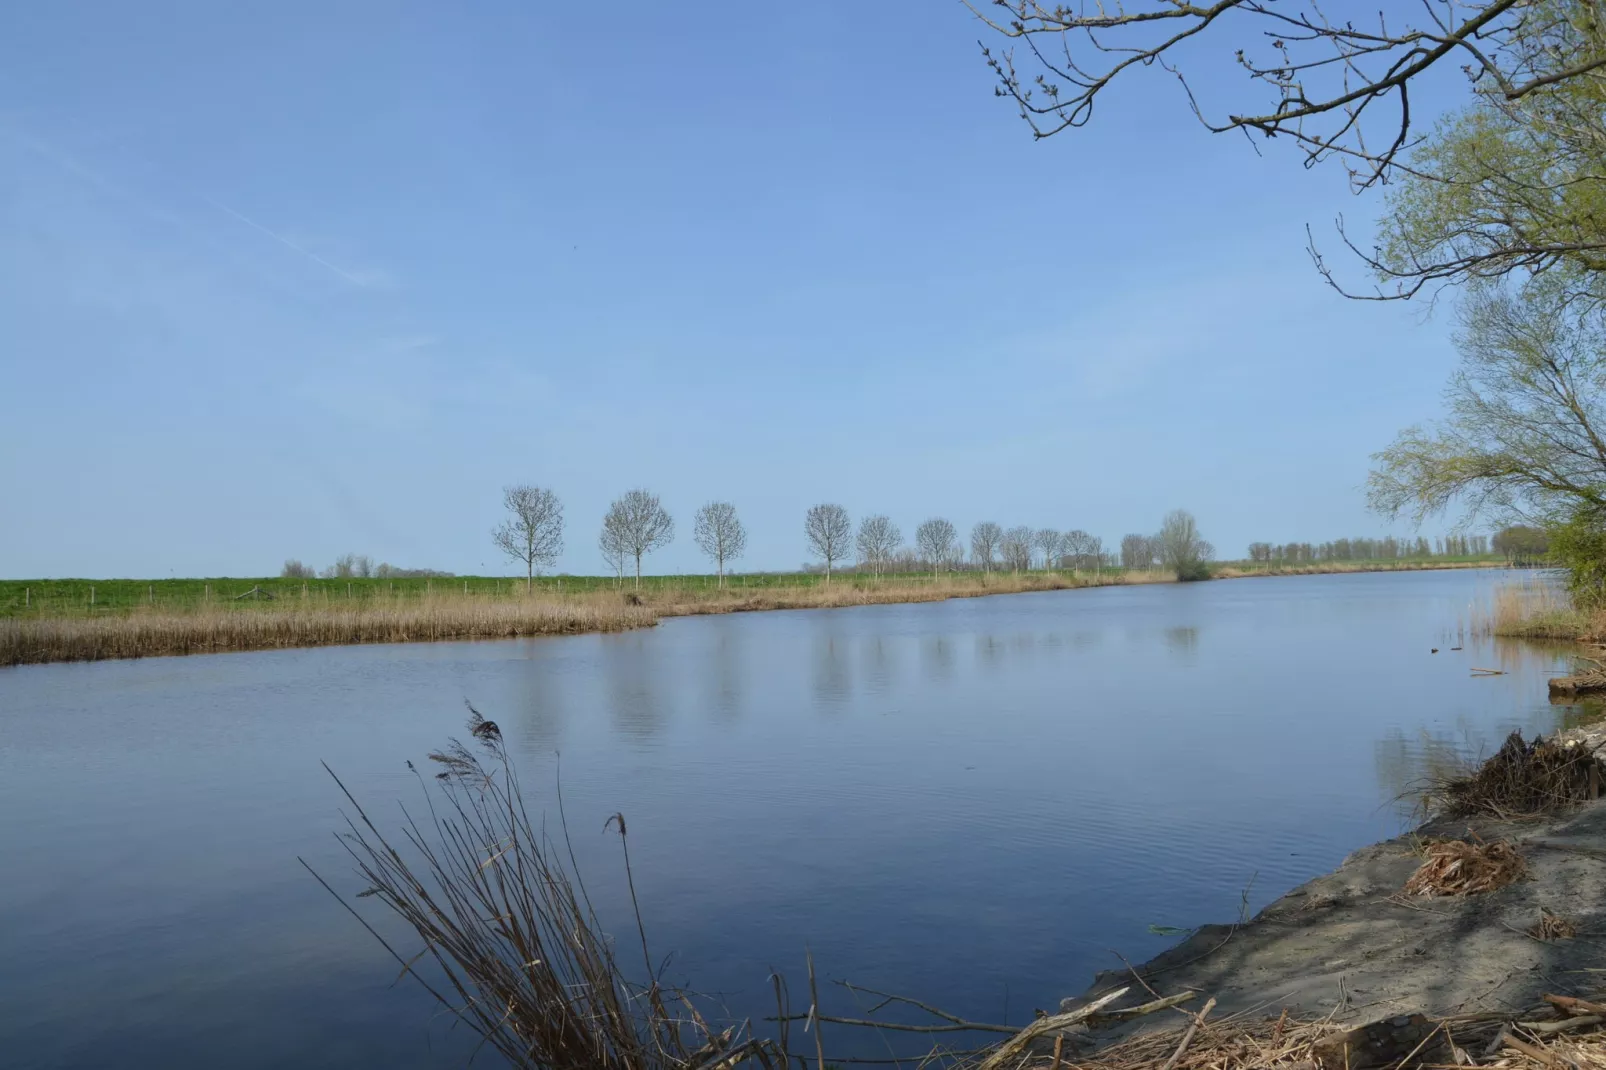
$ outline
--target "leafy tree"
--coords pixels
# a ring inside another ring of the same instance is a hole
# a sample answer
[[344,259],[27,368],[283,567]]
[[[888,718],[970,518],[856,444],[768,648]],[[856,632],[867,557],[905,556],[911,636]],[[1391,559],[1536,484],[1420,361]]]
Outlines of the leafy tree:
[[1600,309],[1576,310],[1562,279],[1542,276],[1514,294],[1508,286],[1477,287],[1464,304],[1457,342],[1462,361],[1445,394],[1448,418],[1433,428],[1410,427],[1374,459],[1377,464],[1367,480],[1371,506],[1387,516],[1407,515],[1419,522],[1460,502],[1469,517],[1485,512],[1500,520],[1566,523],[1606,508],[1606,328]]
[[1167,568],[1173,570],[1180,581],[1192,581],[1208,579],[1210,575],[1208,562],[1214,551],[1212,546],[1200,536],[1194,516],[1183,510],[1175,510],[1166,515],[1157,538],[1160,559]]

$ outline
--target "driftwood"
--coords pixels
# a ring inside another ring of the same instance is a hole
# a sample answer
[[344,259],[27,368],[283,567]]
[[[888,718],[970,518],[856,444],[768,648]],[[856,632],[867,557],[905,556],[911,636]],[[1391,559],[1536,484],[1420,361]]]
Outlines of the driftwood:
[[1121,988],[1105,995],[1080,1009],[1063,1014],[1044,1016],[1018,1032],[1009,1040],[1000,1045],[981,1065],[980,1070],[997,1070],[1006,1065],[1012,1065],[1034,1040],[1049,1033],[1078,1024],[1091,1017],[1101,1009],[1126,994],[1128,988]]
[[1161,1070],[1173,1070],[1190,1045],[1199,1027],[1216,1004],[1215,998],[1211,997],[1202,1009],[1189,1025],[1177,1047],[1163,1066]]

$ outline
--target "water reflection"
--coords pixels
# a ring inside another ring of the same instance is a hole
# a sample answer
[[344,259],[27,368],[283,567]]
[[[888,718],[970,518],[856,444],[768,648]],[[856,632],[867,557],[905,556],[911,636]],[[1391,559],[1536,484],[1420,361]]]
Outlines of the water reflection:
[[1191,626],[1179,626],[1165,629],[1164,634],[1165,644],[1170,654],[1189,661],[1196,652],[1198,640],[1198,628]]
[[517,745],[523,753],[546,754],[559,749],[563,741],[566,725],[565,710],[569,707],[562,690],[559,675],[539,670],[544,667],[534,667],[519,677],[512,701],[515,708],[508,713],[516,714],[521,731],[516,734]]
[[846,655],[846,642],[840,642],[834,633],[823,636],[816,636],[814,642],[814,662],[813,685],[815,697],[824,708],[836,711],[847,701],[851,694],[851,674]]
[[862,643],[860,659],[868,689],[871,694],[880,694],[889,690],[893,682],[896,667],[893,643],[882,636],[878,635]]
[[670,691],[659,664],[658,647],[648,641],[648,636],[640,633],[608,638],[603,649],[602,672],[607,684],[610,720],[620,736],[635,742],[645,742],[660,733],[668,720],[665,699]]
[[711,671],[706,675],[710,685],[709,707],[721,721],[734,720],[740,713],[743,696],[740,667],[742,654],[739,643],[740,630],[726,619],[710,652]]
[[929,674],[945,679],[950,677],[953,671],[955,654],[952,641],[944,636],[930,637],[923,641],[921,649],[921,663]]

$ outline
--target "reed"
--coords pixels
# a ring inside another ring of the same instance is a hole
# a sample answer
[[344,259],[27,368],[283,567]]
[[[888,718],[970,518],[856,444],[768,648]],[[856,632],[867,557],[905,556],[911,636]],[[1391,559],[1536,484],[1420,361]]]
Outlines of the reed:
[[449,594],[328,604],[294,601],[200,605],[189,608],[137,608],[118,614],[0,619],[0,665],[176,655],[309,646],[495,638],[617,631],[656,624],[657,614],[645,606],[627,604],[615,594],[595,593],[570,597],[512,597],[497,599]]
[[1540,582],[1505,583],[1495,589],[1489,603],[1473,606],[1469,630],[1478,635],[1533,639],[1574,640],[1598,633],[1605,622],[1596,614],[1585,613],[1573,607],[1565,591],[1552,584]]
[[[356,896],[374,899],[403,920],[423,946],[405,959],[326,879],[307,868],[433,998],[514,1067],[549,1070],[703,1070],[743,1066],[779,1070],[788,1063],[782,1044],[754,1037],[744,1022],[716,1031],[693,995],[662,984],[654,971],[638,904],[634,935],[617,946],[603,928],[574,864],[560,803],[561,839],[549,837],[545,823],[527,809],[516,766],[509,760],[499,727],[469,706],[472,748],[456,741],[429,756],[435,767],[433,788],[420,776],[428,818],[404,815],[398,833],[386,836],[332,770],[331,775],[354,810],[341,841],[368,887]],[[634,904],[623,814],[607,823],[618,832]],[[641,974],[633,981],[618,956],[635,954],[639,944]]]
[[329,645],[504,638],[618,631],[654,625],[662,617],[785,609],[823,608],[936,601],[965,597],[1167,581],[1161,572],[1090,576],[1063,572],[909,575],[878,578],[851,576],[829,584],[763,587],[612,587],[561,594],[546,588],[527,595],[520,587],[503,594],[443,592],[380,594],[350,600],[301,597],[133,607],[99,614],[53,613],[0,618],[0,665],[145,657]]

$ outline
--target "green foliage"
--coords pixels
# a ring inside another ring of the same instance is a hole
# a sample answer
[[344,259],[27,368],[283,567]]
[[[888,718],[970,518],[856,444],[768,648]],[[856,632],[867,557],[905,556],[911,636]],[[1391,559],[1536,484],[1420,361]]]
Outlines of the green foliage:
[[1569,277],[1574,289],[1606,298],[1600,274],[1606,267],[1606,76],[1594,64],[1606,51],[1606,38],[1594,0],[1533,0],[1501,50],[1508,53],[1517,82],[1567,71],[1578,72],[1512,97],[1497,91],[1482,92],[1464,111],[1440,123],[1397,177],[1385,217],[1379,222],[1380,242],[1374,266],[1382,278],[1416,284],[1488,280],[1512,272],[1552,272]]
[[1569,571],[1569,589],[1576,608],[1591,610],[1606,606],[1606,511],[1593,508],[1578,509],[1565,523],[1552,527],[1549,532],[1549,548],[1552,559]]
[[1374,509],[1389,517],[1404,514],[1419,522],[1458,503],[1471,515],[1485,513],[1503,519],[1539,518],[1554,523],[1581,507],[1606,510],[1606,317],[1601,308],[1580,308],[1563,278],[1545,275],[1516,290],[1492,285],[1474,289],[1463,306],[1456,343],[1463,359],[1444,396],[1449,417],[1432,429],[1409,428],[1373,460],[1377,463],[1368,478],[1368,498]]
[[1208,580],[1212,577],[1211,567],[1207,562],[1199,560],[1184,563],[1177,566],[1177,577],[1180,582],[1192,582]]

